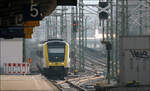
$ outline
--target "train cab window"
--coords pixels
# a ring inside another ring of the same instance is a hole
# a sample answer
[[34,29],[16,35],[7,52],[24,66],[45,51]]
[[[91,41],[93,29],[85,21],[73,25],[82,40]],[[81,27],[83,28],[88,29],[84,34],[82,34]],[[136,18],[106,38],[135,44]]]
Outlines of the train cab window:
[[48,48],[48,53],[64,53],[64,48],[50,48],[49,50]]
[[66,44],[62,42],[50,42],[46,45],[48,45],[48,55],[49,61],[54,62],[63,62],[65,58],[65,46]]
[[65,48],[49,48],[48,51],[48,57],[51,62],[63,62],[64,61],[65,53]]

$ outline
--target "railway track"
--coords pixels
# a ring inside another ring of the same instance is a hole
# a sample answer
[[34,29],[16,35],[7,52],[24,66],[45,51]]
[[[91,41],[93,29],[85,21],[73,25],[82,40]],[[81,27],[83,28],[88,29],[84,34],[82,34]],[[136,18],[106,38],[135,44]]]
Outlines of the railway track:
[[107,64],[106,63],[106,61],[104,60],[106,60],[102,55],[101,53],[96,51],[97,50],[92,50],[92,51],[88,48],[85,53],[85,56],[95,60],[102,64],[103,65]]
[[[103,56],[100,51],[98,51],[88,48],[86,48],[85,57],[85,70],[84,74],[86,71],[86,74],[90,73],[88,74],[93,74],[94,75],[95,74],[104,72],[104,70],[106,67],[106,61],[104,60],[106,60]],[[80,59],[78,57],[77,55],[77,59]],[[78,61],[77,64],[79,64]]]
[[[56,80],[58,81],[54,80],[56,81],[52,80],[50,81],[53,82],[54,85],[61,91],[87,91],[87,90],[79,86],[74,84],[70,81],[66,80],[62,81],[60,81]],[[61,83],[61,84],[60,85],[60,83]]]
[[97,76],[95,75],[96,71],[95,73],[95,68],[94,64],[95,65],[99,68],[96,68],[97,71],[102,72],[104,71],[104,67],[106,67],[106,61],[105,63],[104,58],[100,57],[99,56],[92,53],[90,52],[92,51],[87,50],[89,51],[85,53],[86,58],[85,56],[85,58],[86,62],[85,60],[85,65],[86,73],[79,76],[74,76],[70,77],[72,76],[69,77],[69,76],[64,79],[66,80],[50,80],[49,78],[49,82],[50,81],[61,91],[95,91],[94,84],[94,82],[101,80],[105,79],[104,78],[104,76],[99,76],[101,75]]
[[94,87],[93,84],[89,85],[83,85],[89,82],[90,81],[101,79],[105,78],[102,76],[98,77],[91,75],[93,76],[84,76],[70,77],[65,78],[65,80],[49,80],[61,91],[94,91],[94,88],[91,89],[91,87]]
[[84,48],[86,49],[85,52],[91,55],[100,59],[104,59],[104,58],[106,55],[100,51],[94,50],[96,49],[88,48]]
[[106,66],[106,64],[104,63],[99,62],[99,60],[102,60],[97,58],[96,58],[90,55],[84,55],[86,56],[85,59],[89,61],[91,62],[89,63],[95,64],[101,66]]
[[95,53],[94,51],[96,50],[89,51],[91,50],[86,50],[85,57],[85,61],[86,59],[85,64],[85,68],[87,68],[87,67],[92,69],[93,72],[93,69],[98,70],[96,71],[103,72],[104,70],[105,67],[106,69],[106,61],[105,63],[104,58],[97,55],[98,53],[99,52],[95,52],[97,53],[95,56],[94,52]]

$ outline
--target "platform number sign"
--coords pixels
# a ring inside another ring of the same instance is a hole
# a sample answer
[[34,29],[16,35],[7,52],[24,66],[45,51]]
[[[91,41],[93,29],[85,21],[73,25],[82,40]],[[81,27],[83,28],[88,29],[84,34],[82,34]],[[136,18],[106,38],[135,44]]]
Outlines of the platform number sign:
[[37,4],[31,4],[30,12],[30,16],[34,18],[38,16],[39,12],[38,8],[36,8],[37,6]]
[[29,5],[25,5],[24,9],[25,7],[24,12],[24,21],[29,21],[40,20],[41,19],[40,16],[40,8],[38,4],[27,4]]

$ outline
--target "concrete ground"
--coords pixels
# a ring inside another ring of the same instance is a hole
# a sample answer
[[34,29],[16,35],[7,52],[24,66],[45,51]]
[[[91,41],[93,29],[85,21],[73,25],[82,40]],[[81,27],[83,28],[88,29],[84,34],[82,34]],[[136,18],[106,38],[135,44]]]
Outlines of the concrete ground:
[[15,91],[13,90],[18,91],[32,91],[30,90],[35,91],[59,91],[55,86],[44,77],[40,75],[0,75],[0,91],[13,91],[11,90]]

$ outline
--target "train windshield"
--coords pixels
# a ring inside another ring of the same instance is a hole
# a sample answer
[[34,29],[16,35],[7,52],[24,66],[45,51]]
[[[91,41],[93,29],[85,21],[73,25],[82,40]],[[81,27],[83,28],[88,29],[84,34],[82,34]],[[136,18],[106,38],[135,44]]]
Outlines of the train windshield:
[[48,55],[49,61],[54,62],[63,62],[64,61],[65,53],[65,46],[66,44],[62,42],[51,42],[47,44],[48,46]]
[[65,55],[64,57],[65,54],[65,48],[49,48],[48,51],[48,57],[51,62],[63,62],[64,60]]
[[48,53],[64,53],[64,48],[50,48],[49,50],[48,48]]

